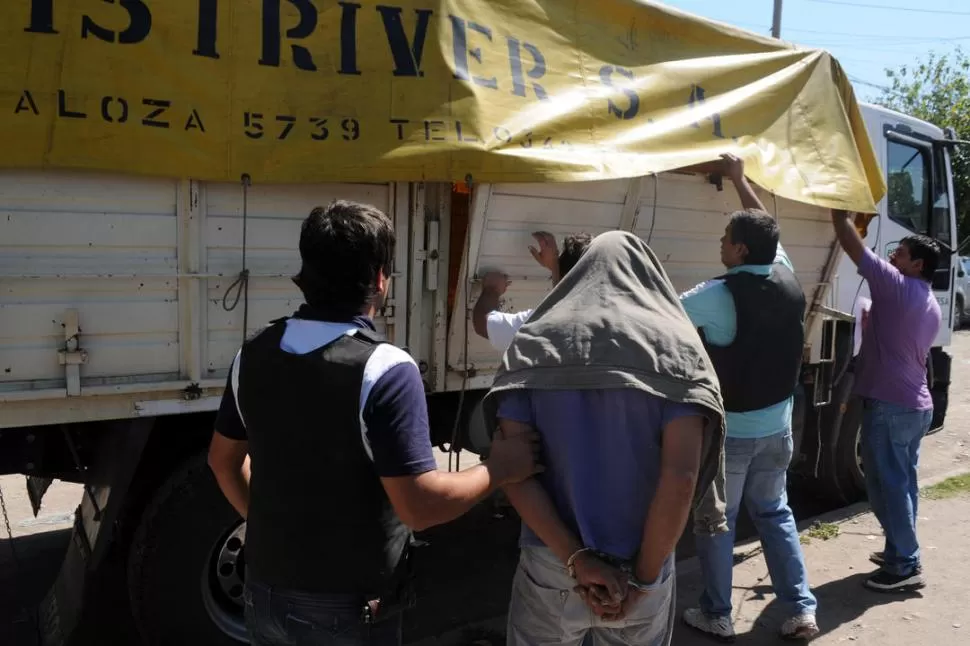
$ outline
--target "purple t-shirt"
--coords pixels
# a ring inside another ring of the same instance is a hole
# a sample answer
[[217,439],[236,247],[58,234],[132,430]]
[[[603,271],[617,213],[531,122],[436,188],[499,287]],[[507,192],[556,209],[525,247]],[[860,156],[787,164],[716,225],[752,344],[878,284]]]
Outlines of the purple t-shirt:
[[[654,496],[660,475],[662,430],[667,423],[680,417],[706,414],[700,406],[676,404],[638,390],[612,389],[604,390],[562,391],[527,390],[510,392],[500,397],[498,418],[529,424],[541,435],[545,471],[537,477],[551,498],[561,518],[586,546],[623,558],[632,558],[639,549],[647,513]],[[523,523],[521,545],[542,546],[540,539]]]
[[867,247],[859,265],[859,273],[867,280],[872,298],[872,305],[867,327],[863,331],[855,391],[857,395],[920,410],[932,409],[933,405],[926,378],[926,360],[941,323],[941,310],[928,281],[906,277],[888,262],[878,257]]

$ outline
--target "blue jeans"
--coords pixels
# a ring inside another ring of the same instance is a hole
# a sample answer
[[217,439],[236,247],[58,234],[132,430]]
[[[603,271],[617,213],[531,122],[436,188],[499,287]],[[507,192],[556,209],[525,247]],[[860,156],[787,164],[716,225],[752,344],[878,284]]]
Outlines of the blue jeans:
[[933,410],[917,410],[874,399],[865,399],[862,426],[862,456],[870,505],[885,533],[885,564],[883,569],[895,575],[904,576],[911,574],[920,563],[920,553],[915,528],[918,509],[918,485],[917,470],[921,440],[930,427]]
[[737,516],[743,499],[760,537],[768,570],[777,598],[791,615],[815,614],[817,602],[808,585],[806,568],[795,521],[787,500],[787,470],[793,454],[792,434],[789,430],[768,437],[747,439],[729,437],[725,439],[726,493],[726,510],[729,532],[712,536],[696,535],[696,542],[705,585],[700,601],[701,610],[709,616],[730,616],[732,607],[731,603],[734,541]]
[[375,624],[367,624],[362,621],[362,599],[357,595],[313,594],[282,590],[248,580],[244,593],[246,623],[252,646],[401,646],[402,615],[398,614]]

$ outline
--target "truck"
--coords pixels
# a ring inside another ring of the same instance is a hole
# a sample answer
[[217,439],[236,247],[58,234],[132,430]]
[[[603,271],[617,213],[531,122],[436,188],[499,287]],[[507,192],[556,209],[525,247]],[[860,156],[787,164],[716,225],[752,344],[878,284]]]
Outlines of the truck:
[[[642,237],[656,252],[675,287],[682,291],[721,272],[717,248],[727,214],[741,206],[711,162],[728,142],[752,142],[756,160],[780,157],[784,180],[760,167],[765,186],[827,170],[779,153],[777,133],[769,128],[756,137],[731,136],[718,113],[709,111],[685,132],[708,128],[716,146],[678,149],[683,161],[652,172],[618,172],[605,165],[572,181],[549,174],[554,181],[521,181],[521,169],[499,173],[439,173],[430,162],[407,177],[327,174],[288,182],[274,174],[276,160],[229,182],[229,172],[205,171],[200,150],[161,149],[157,170],[137,150],[117,149],[118,156],[133,155],[131,165],[94,151],[18,162],[16,150],[0,167],[0,333],[0,474],[24,474],[35,513],[54,478],[84,486],[64,561],[39,614],[46,643],[72,643],[105,589],[103,573],[113,568],[113,610],[130,614],[144,643],[245,644],[242,594],[245,577],[245,523],[224,500],[204,460],[231,360],[242,341],[269,321],[293,312],[302,300],[291,279],[300,266],[296,246],[300,223],[313,207],[341,198],[374,204],[393,219],[398,239],[390,294],[375,323],[385,337],[413,355],[426,385],[432,442],[449,456],[487,452],[488,438],[479,407],[502,357],[472,331],[470,316],[485,271],[499,268],[513,279],[502,306],[514,311],[537,305],[551,285],[526,252],[533,231],[598,233],[623,229]],[[784,243],[807,297],[805,354],[793,419],[796,448],[790,471],[813,481],[821,494],[844,503],[862,498],[864,470],[859,451],[860,410],[851,397],[865,287],[833,238],[829,209],[840,197],[819,198],[814,193],[758,187],[762,200],[778,218]],[[859,133],[838,122],[814,124],[860,145],[849,170],[869,165],[870,184],[889,186],[886,198],[873,194],[865,242],[883,257],[909,232],[930,235],[953,249],[956,230],[949,152],[956,134],[878,106],[853,104],[851,89],[837,88]],[[842,84],[836,63],[823,53],[791,50],[767,39],[651,3],[620,3],[632,16],[656,19],[667,39],[703,30],[712,56],[802,57]],[[946,414],[956,261],[948,257],[937,272],[933,288],[947,318],[926,366],[940,427]],[[54,13],[50,2],[20,2],[28,34],[38,48],[70,14]],[[244,112],[245,137],[256,140],[274,120],[279,129],[263,154],[274,155],[297,122]],[[96,96],[89,102],[109,126],[117,126],[135,102],[115,94]],[[46,94],[64,129],[90,113],[57,88]],[[619,123],[640,98],[629,86],[615,86],[617,94],[597,97]],[[216,3],[201,2],[195,56],[219,55],[206,18]],[[135,48],[147,34],[103,31],[97,15],[85,16],[84,37],[122,39]],[[21,116],[43,116],[41,94],[19,89],[8,93]],[[360,134],[357,116],[312,126],[349,142]],[[443,120],[406,125],[428,141],[457,129]],[[527,74],[513,66],[512,95],[538,77],[539,49],[523,47],[537,65]],[[713,92],[687,82],[692,110],[715,101]],[[619,40],[624,51],[634,51],[641,31],[624,21]],[[453,83],[482,86],[483,78],[465,75],[457,47]],[[459,25],[452,15],[454,33],[485,35],[484,22]],[[293,44],[293,64],[306,72],[309,50]],[[797,108],[808,111],[822,102],[817,84]],[[199,111],[188,115],[183,132],[191,134],[205,123]],[[602,79],[633,78],[630,70],[614,65]],[[143,120],[160,120],[160,100],[152,99]],[[396,13],[378,9],[390,39]],[[407,57],[392,45],[394,60],[403,76]],[[166,155],[185,163],[185,173],[165,167]],[[135,11],[128,31],[146,28]],[[752,78],[762,83],[772,75],[756,68]],[[134,1],[120,7],[130,12],[146,5]]]

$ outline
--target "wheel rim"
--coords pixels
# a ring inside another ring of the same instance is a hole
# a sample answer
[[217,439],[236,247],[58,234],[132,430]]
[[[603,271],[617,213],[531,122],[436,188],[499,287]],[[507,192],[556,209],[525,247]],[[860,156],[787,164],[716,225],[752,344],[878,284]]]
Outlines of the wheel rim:
[[216,627],[229,637],[244,643],[249,642],[244,619],[244,601],[243,594],[245,578],[245,557],[244,552],[246,523],[241,521],[232,528],[217,542],[212,551],[202,574],[202,597],[206,610]]

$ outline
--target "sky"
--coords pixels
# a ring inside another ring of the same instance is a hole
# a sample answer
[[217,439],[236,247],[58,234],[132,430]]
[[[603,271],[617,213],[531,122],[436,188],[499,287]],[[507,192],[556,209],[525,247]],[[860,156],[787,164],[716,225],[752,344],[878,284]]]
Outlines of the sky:
[[[824,48],[837,58],[852,81],[857,95],[862,100],[870,100],[882,94],[879,88],[889,85],[885,68],[895,69],[923,58],[932,51],[943,54],[960,46],[970,54],[970,0],[783,0],[781,28],[781,38],[804,46]],[[774,0],[660,0],[665,3],[689,12],[763,34],[770,34]]]

